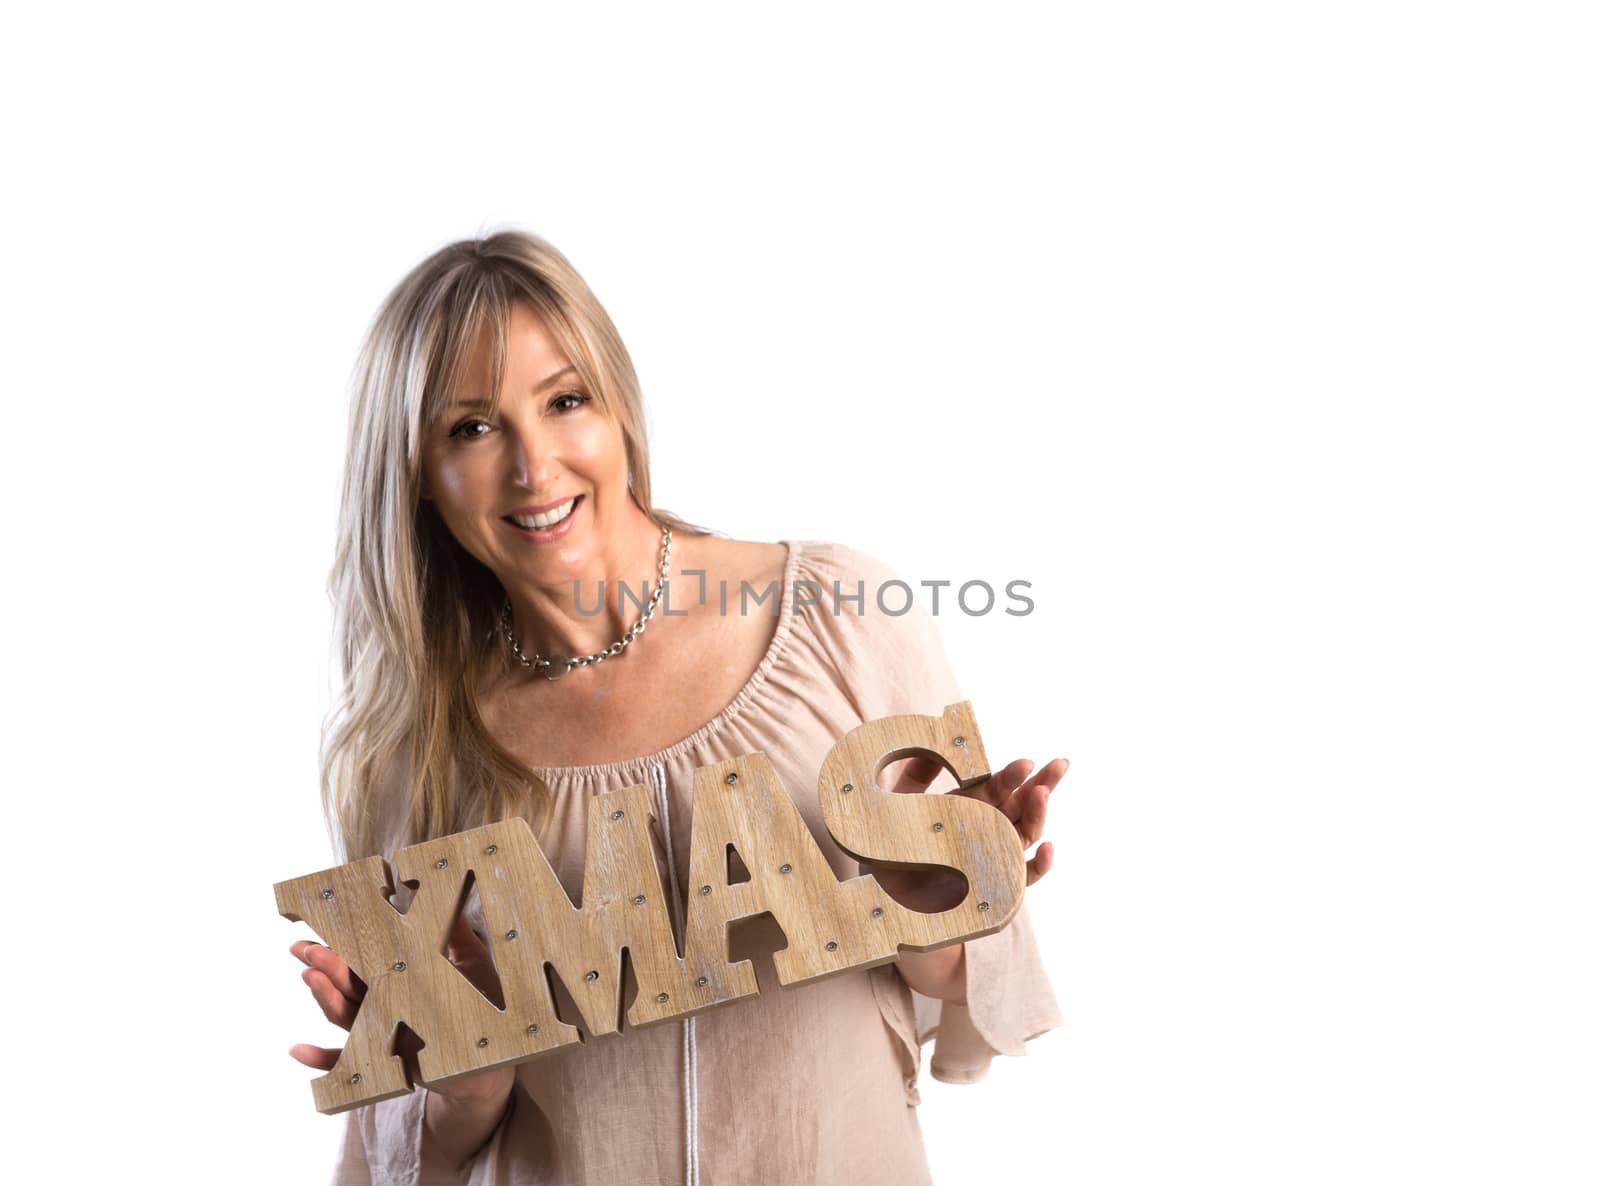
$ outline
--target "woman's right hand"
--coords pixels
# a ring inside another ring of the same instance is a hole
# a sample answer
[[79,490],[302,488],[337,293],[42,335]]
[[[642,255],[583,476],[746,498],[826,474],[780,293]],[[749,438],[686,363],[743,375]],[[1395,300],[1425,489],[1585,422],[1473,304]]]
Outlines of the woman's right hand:
[[[290,952],[307,967],[300,974],[327,1019],[348,1032],[367,988],[352,973],[347,963],[330,948],[311,940],[300,940],[290,945]],[[515,1081],[515,1067],[507,1065],[460,1077],[427,1090],[455,1103],[481,1108],[506,1102]],[[486,997],[499,997],[499,986],[488,949],[459,915],[446,948],[446,956]],[[303,1043],[291,1047],[289,1054],[300,1063],[323,1071],[332,1070],[342,1051]],[[404,1060],[411,1082],[418,1082],[416,1056],[422,1045],[408,1029],[397,1051]]]

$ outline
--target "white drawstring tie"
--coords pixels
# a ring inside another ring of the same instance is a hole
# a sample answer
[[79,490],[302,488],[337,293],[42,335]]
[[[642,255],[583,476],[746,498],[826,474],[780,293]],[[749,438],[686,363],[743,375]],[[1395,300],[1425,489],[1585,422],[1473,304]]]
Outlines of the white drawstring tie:
[[[685,1186],[698,1186],[698,1125],[697,1058],[695,1019],[689,1016],[682,1023],[683,1031],[686,1171]],[[668,872],[672,920],[677,932],[679,949],[683,944],[686,926],[682,917],[683,899],[680,895],[673,849],[669,799],[666,786],[664,765],[654,762],[650,768],[651,788],[663,834]]]

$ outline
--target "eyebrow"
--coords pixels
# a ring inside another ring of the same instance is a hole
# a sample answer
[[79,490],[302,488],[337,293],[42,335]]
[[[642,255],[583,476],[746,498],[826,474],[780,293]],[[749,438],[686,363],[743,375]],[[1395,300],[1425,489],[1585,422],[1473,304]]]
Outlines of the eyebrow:
[[[536,393],[549,388],[568,376],[576,376],[578,372],[575,366],[569,365],[553,373],[536,385],[534,389]],[[451,407],[473,410],[484,409],[490,407],[490,400],[480,398],[478,399],[459,399],[452,402]]]

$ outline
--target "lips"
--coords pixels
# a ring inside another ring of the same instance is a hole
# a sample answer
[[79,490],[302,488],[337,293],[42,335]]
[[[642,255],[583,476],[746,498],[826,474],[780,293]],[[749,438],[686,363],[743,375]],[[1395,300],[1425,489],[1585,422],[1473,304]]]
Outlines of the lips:
[[519,508],[503,517],[504,521],[525,531],[538,533],[548,531],[568,521],[575,512],[583,497],[579,495],[538,507]]

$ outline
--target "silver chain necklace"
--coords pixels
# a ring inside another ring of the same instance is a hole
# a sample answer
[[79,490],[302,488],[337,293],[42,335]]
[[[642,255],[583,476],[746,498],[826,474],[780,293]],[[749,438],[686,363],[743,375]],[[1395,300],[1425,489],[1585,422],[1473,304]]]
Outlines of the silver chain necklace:
[[630,627],[619,640],[598,652],[590,655],[565,658],[534,655],[531,659],[525,655],[520,647],[513,628],[513,613],[511,601],[507,598],[501,612],[500,624],[514,658],[525,668],[539,670],[547,680],[555,681],[575,668],[599,663],[620,653],[642,632],[653,615],[662,597],[668,578],[672,540],[670,528],[663,526],[662,547],[657,584],[639,620]]

